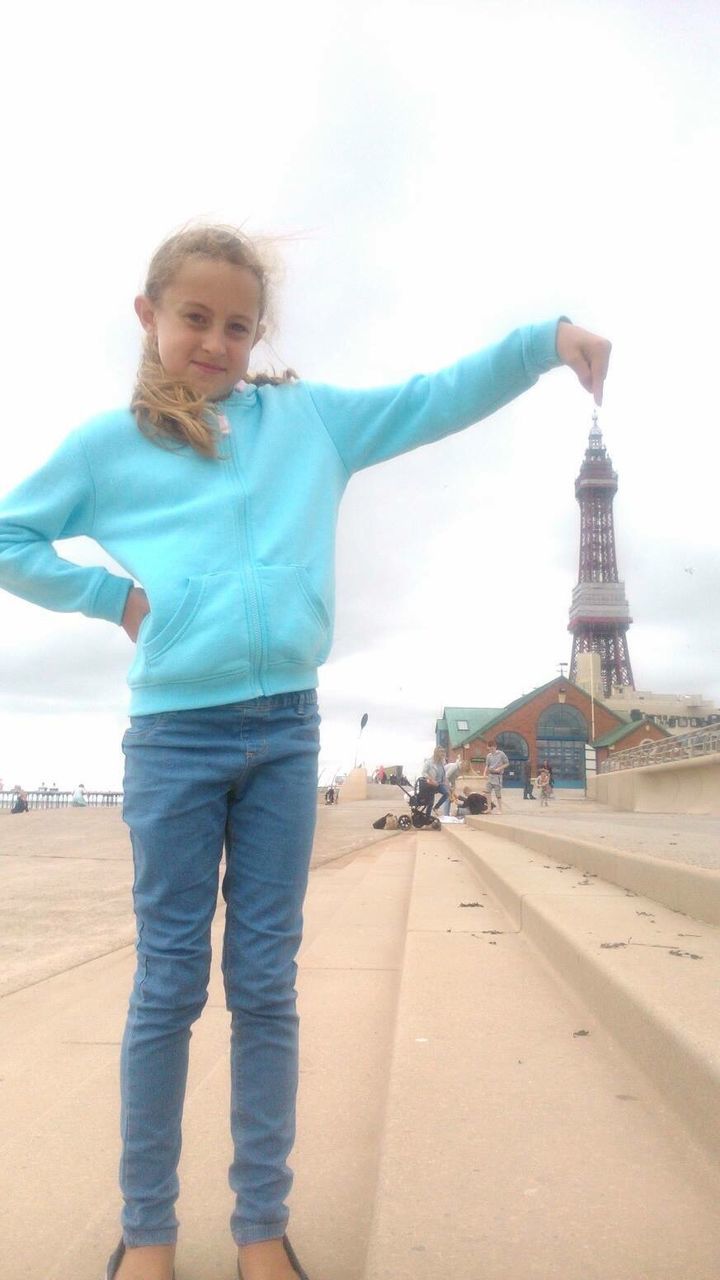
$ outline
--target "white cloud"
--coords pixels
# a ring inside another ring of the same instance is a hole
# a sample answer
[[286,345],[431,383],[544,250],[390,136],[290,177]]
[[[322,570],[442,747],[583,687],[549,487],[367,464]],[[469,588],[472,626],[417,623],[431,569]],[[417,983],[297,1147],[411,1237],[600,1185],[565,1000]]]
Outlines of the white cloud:
[[[601,424],[621,482],[616,507],[620,567],[636,621],[629,637],[637,684],[719,697],[717,615],[700,569],[692,582],[683,570],[697,561],[707,576],[717,551],[716,482],[720,451],[714,413],[719,276],[716,252],[719,34],[713,5],[594,3],[424,3],[269,5],[244,23],[243,10],[217,1],[203,6],[131,3],[118,10],[112,31],[96,6],[74,3],[44,15],[40,41],[33,11],[18,12],[3,91],[12,128],[6,141],[5,263],[3,487],[8,487],[39,462],[76,422],[127,397],[138,347],[132,303],[151,251],[162,235],[199,213],[286,235],[287,279],[276,351],[307,376],[356,385],[391,381],[450,360],[522,323],[562,312],[613,337],[614,353]],[[590,423],[590,401],[565,372],[552,374],[518,403],[467,434],[359,476],[349,490],[339,530],[337,648],[322,678],[328,749],[347,756],[360,689],[375,706],[364,749],[370,766],[397,749],[420,760],[443,702],[498,704],[550,678],[569,653],[567,610],[576,572],[577,512],[573,490]],[[68,712],[68,701],[117,708],[123,702],[121,638],[90,622],[56,617],[7,600],[0,605],[5,722],[0,769],[7,780],[19,761],[27,784],[66,766],[68,786],[93,763],[118,771],[117,711]],[[41,692],[63,709],[63,731],[38,707],[32,669]]]

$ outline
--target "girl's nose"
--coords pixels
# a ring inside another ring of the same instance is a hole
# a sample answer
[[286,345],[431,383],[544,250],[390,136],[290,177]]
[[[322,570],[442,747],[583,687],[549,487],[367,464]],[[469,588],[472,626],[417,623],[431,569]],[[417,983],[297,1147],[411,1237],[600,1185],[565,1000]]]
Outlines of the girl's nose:
[[204,350],[214,355],[223,354],[225,351],[225,337],[224,332],[221,328],[215,329],[208,329],[204,332],[202,345]]

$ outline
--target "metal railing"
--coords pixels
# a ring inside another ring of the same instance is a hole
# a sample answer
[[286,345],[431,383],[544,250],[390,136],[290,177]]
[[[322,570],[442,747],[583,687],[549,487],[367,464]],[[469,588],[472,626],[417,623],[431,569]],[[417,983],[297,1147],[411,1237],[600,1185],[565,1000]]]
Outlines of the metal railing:
[[[71,807],[74,791],[35,790],[26,792],[29,810],[46,809],[54,809]],[[88,807],[109,807],[116,806],[122,802],[123,792],[85,791],[85,799]],[[0,810],[11,810],[17,797],[14,791],[0,791]]]
[[720,752],[720,725],[715,724],[658,741],[645,743],[610,756],[600,766],[600,772],[604,773],[691,758]]

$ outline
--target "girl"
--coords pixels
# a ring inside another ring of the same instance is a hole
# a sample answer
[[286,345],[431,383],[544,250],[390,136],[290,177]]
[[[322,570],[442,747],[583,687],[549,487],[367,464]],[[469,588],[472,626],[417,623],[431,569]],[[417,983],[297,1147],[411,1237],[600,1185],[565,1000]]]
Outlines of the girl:
[[551,790],[551,780],[549,770],[544,764],[541,767],[536,780],[536,785],[540,794],[541,807],[547,807],[549,801]]
[[[567,363],[600,404],[611,344],[562,319],[518,329],[498,345],[394,388],[354,391],[247,373],[252,351],[264,332],[270,300],[267,270],[255,243],[231,229],[199,226],[172,236],[156,253],[136,309],[146,340],[131,407],[100,415],[73,432],[48,462],[0,504],[0,582],[7,590],[50,609],[80,612],[120,624],[136,647],[129,674],[132,716],[122,744],[126,759],[124,812],[134,852],[138,959],[121,1056],[123,1236],[107,1267],[106,1280],[171,1280],[178,1224],[174,1211],[190,1030],[206,1002],[211,928],[223,845],[226,853],[223,973],[231,1022],[233,1235],[243,1280],[290,1280],[305,1274],[285,1235],[298,1068],[295,964],[315,821],[318,747],[317,670],[330,649],[333,611],[333,544],[338,504],[352,472],[469,426],[526,390],[546,371]],[[92,536],[129,574],[70,564],[55,553],[54,541],[78,535]]]

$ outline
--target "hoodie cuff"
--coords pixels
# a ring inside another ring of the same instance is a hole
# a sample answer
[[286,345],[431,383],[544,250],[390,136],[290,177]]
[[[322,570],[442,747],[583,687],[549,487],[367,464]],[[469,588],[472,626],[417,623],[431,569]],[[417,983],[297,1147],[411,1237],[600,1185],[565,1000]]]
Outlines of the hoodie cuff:
[[558,326],[561,321],[572,323],[567,316],[561,315],[555,319],[541,324],[528,326],[526,344],[524,353],[528,367],[534,369],[540,374],[563,364],[557,353],[556,343]]
[[135,584],[133,580],[106,573],[95,594],[91,616],[119,624],[121,624],[125,607],[129,593]]

